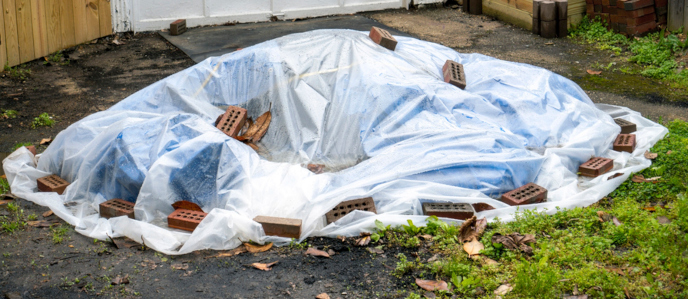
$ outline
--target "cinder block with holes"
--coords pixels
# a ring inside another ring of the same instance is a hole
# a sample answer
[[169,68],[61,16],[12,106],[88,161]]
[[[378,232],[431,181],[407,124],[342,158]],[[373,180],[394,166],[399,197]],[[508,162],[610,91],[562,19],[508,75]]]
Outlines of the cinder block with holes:
[[613,168],[613,160],[611,159],[599,157],[593,157],[593,158],[584,163],[579,167],[578,171],[581,175],[589,177],[596,177],[605,173],[609,171]]
[[617,118],[618,119],[614,119],[615,123],[621,127],[621,134],[628,134],[636,131],[636,124],[626,120],[625,119]]
[[442,69],[443,71],[444,81],[465,90],[466,84],[466,79],[464,70],[463,65],[457,62],[451,60],[447,60],[444,65]]
[[175,21],[170,24],[170,34],[174,36],[184,33],[187,30],[186,21],[185,19],[180,19]]
[[247,114],[247,110],[239,107],[233,106],[229,106],[217,125],[218,130],[219,129],[229,136],[235,138],[237,137],[244,125],[246,120]]
[[273,236],[278,236],[290,238],[299,238],[301,234],[302,219],[283,218],[268,216],[256,216],[253,220],[261,224],[266,235]]
[[542,202],[546,201],[547,199],[548,190],[536,184],[532,183],[529,183],[525,185],[513,190],[506,193],[502,195],[501,200],[506,203],[513,206],[518,205],[530,204]]
[[38,190],[42,192],[55,192],[61,195],[65,190],[70,183],[56,175],[52,175],[48,176],[37,179]]
[[183,209],[178,209],[171,213],[168,217],[168,227],[173,228],[189,231],[193,231],[207,215],[207,213],[202,212]]
[[465,220],[471,217],[475,214],[475,210],[471,204],[463,203],[455,203],[447,202],[443,203],[431,202],[425,202],[422,204],[422,208],[424,215],[441,217],[457,219],[461,220]]
[[636,135],[632,134],[619,134],[613,144],[613,150],[621,152],[626,152],[631,153],[635,150],[636,144]]
[[355,210],[368,211],[376,213],[376,209],[374,201],[371,197],[366,197],[342,202],[336,206],[330,211],[325,215],[328,224],[336,221]]
[[132,219],[135,219],[134,208],[135,204],[121,199],[112,199],[107,201],[100,204],[99,209],[100,216],[108,219],[112,217],[126,216]]
[[381,46],[393,51],[395,50],[397,43],[396,39],[386,30],[373,26],[371,29],[369,36],[373,41]]

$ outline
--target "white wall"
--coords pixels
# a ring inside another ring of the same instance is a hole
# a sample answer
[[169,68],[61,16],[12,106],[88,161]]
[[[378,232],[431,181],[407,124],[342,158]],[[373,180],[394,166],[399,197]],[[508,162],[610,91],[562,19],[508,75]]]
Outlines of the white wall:
[[[111,0],[113,27],[116,32],[157,30],[169,28],[169,23],[178,19],[186,19],[188,27],[223,24],[229,22],[259,22],[268,21],[274,16],[280,19],[290,19],[354,13],[362,11],[382,10],[383,9],[408,7],[411,0],[248,0]],[[425,2],[441,2],[444,0],[421,0]]]

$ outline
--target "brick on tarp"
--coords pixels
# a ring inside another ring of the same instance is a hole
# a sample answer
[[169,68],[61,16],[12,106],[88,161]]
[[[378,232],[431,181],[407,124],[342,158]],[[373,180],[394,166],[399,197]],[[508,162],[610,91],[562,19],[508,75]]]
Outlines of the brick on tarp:
[[29,150],[34,156],[37,155],[36,149],[34,145],[29,145],[31,146],[26,146],[27,150]]
[[336,221],[356,210],[374,212],[372,213],[377,213],[376,208],[374,201],[372,197],[367,197],[365,198],[355,199],[342,202],[336,206],[326,214],[326,220],[328,224]]
[[470,204],[465,203],[437,202],[424,202],[422,205],[423,214],[429,216],[433,216],[456,219],[465,220],[473,216],[475,213],[474,207]]
[[193,231],[207,215],[207,213],[196,211],[184,209],[176,209],[175,211],[168,215],[168,227],[173,228],[189,231]]
[[634,0],[630,1],[626,1],[624,4],[624,9],[628,11],[636,10],[642,8],[655,5],[654,4],[654,0]]
[[101,217],[108,219],[113,217],[126,216],[132,219],[135,219],[134,208],[135,204],[125,200],[121,199],[112,199],[99,204],[99,213]]
[[635,18],[628,18],[626,19],[626,23],[628,27],[632,26],[636,26],[644,24],[655,21],[657,19],[656,18],[654,14],[648,14],[643,16]]
[[546,201],[548,192],[545,188],[533,183],[529,183],[525,185],[513,190],[506,193],[502,195],[501,200],[502,201],[512,206],[537,203]]
[[386,30],[373,26],[370,31],[369,36],[375,43],[383,47],[393,51],[395,50],[397,43],[396,39]]
[[594,157],[589,160],[581,165],[578,170],[580,175],[590,177],[596,177],[605,173],[609,171],[613,168],[613,160],[611,159],[599,157]]
[[621,152],[624,152],[633,153],[636,147],[636,135],[632,134],[619,134],[613,144],[613,150]]
[[233,138],[236,138],[244,126],[247,116],[247,110],[236,106],[229,106],[226,111],[222,116],[216,127],[227,135]]
[[285,218],[266,216],[256,216],[253,220],[261,224],[266,235],[273,236],[278,236],[290,238],[299,238],[301,234],[301,230],[302,220],[300,219]]
[[466,85],[466,79],[464,70],[463,65],[457,62],[451,60],[447,60],[444,65],[442,69],[443,73],[444,81],[453,85],[461,89],[465,89]]
[[637,128],[636,124],[624,119],[620,118],[616,118],[615,120],[614,118],[615,123],[620,126],[621,130],[621,134],[628,134],[636,131],[638,129]]
[[636,26],[627,26],[626,28],[626,32],[631,35],[639,35],[652,31],[652,30],[657,28],[657,24],[655,21],[651,21],[651,22]]
[[179,35],[187,31],[186,20],[184,19],[180,19],[170,23],[170,34],[174,36]]
[[43,177],[37,179],[37,186],[39,191],[44,192],[55,192],[61,195],[65,190],[70,183],[56,175],[55,174]]

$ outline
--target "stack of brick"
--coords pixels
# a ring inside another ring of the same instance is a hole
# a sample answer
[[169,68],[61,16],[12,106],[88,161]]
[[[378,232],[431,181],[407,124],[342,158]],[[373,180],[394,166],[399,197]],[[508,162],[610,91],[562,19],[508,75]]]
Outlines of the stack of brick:
[[545,0],[533,0],[533,15],[532,32],[545,38],[566,37],[568,34],[567,22],[568,10],[568,0],[557,0],[553,1]]
[[598,17],[609,26],[607,27],[624,35],[640,35],[656,28],[660,24],[666,24],[667,18],[667,4],[668,0],[586,0],[586,11],[589,18],[594,19]]

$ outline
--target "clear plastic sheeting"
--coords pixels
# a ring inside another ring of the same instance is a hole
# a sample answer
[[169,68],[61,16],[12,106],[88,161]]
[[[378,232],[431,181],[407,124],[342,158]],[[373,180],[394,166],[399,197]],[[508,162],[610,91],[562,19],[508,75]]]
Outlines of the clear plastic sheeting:
[[[230,249],[247,240],[289,243],[289,238],[266,237],[260,225],[251,220],[260,215],[302,219],[302,237],[352,235],[373,229],[376,218],[386,224],[403,224],[409,219],[422,226],[421,199],[469,203],[486,203],[496,208],[477,215],[510,221],[517,209],[498,201],[500,194],[533,181],[549,190],[548,202],[520,207],[555,212],[555,207],[568,208],[590,205],[615,189],[631,174],[651,165],[642,155],[668,131],[627,108],[593,104],[581,88],[568,79],[538,67],[505,61],[477,54],[461,54],[443,46],[411,38],[399,37],[395,52],[374,44],[364,32],[344,30],[318,30],[279,38],[220,57],[211,58],[141,90],[107,110],[90,115],[62,131],[43,154],[35,157],[22,147],[4,160],[4,168],[14,194],[50,208],[84,235],[96,238],[126,236],[167,254],[182,254],[202,249]],[[257,151],[215,129],[214,121],[230,104],[244,107],[253,120],[270,108],[273,120]],[[167,228],[166,218],[173,210],[171,204],[181,199],[197,203],[209,214],[193,233]],[[372,196],[379,214],[356,211],[327,226],[323,215],[341,201]],[[612,143],[620,130],[612,118],[623,118],[637,124],[638,145],[633,154],[612,151]],[[136,220],[123,217],[105,219],[98,216],[98,204],[116,197],[135,202]],[[594,156],[613,158],[614,170],[594,179],[578,177],[577,166]],[[441,67],[449,59],[464,64],[468,84],[465,91],[443,82]],[[55,173],[72,183],[63,195],[37,192],[36,178]],[[308,163],[324,164],[328,172],[314,175],[303,166]],[[608,181],[616,172],[624,175]]]

